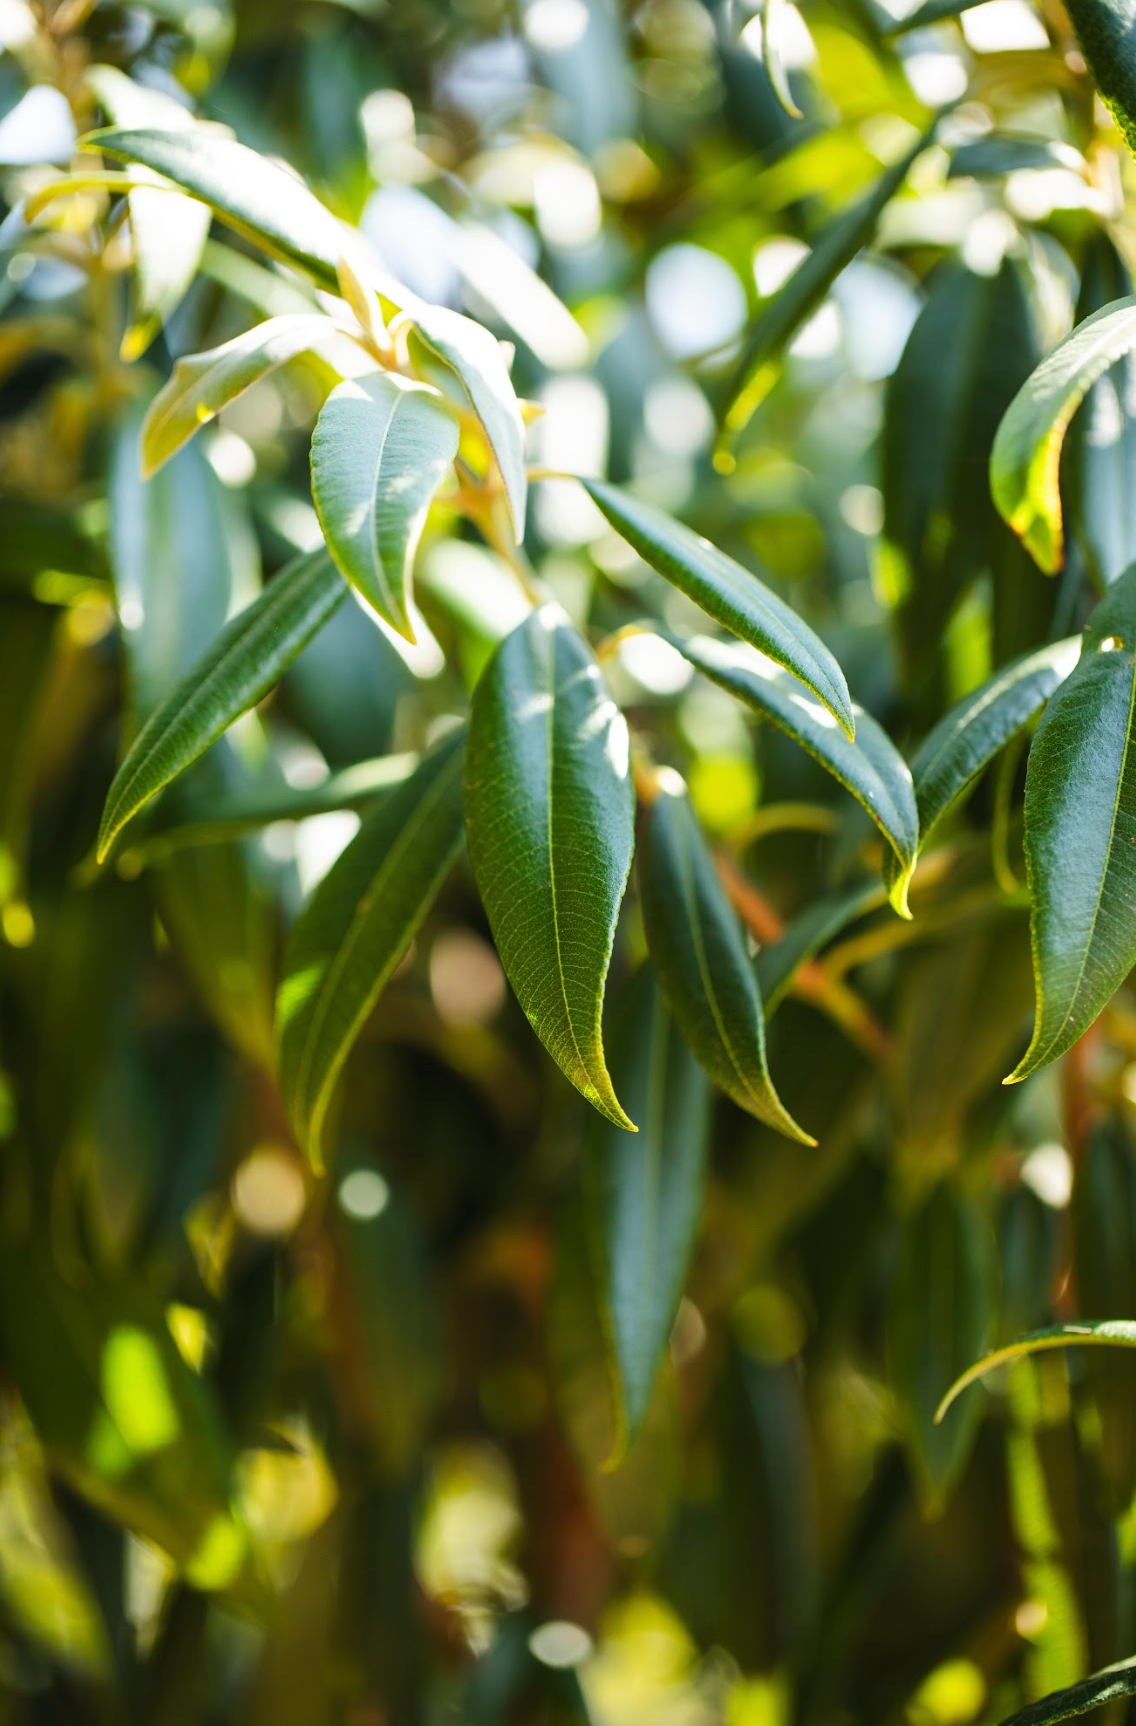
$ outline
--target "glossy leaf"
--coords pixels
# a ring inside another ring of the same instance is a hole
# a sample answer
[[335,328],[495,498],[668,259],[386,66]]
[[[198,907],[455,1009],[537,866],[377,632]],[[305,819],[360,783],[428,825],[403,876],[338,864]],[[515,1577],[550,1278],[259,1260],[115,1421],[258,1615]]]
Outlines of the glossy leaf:
[[706,1076],[687,1049],[648,966],[639,974],[620,1002],[608,1040],[613,1079],[641,1130],[632,1136],[606,1122],[594,1121],[588,1144],[586,1190],[590,1227],[597,1253],[605,1339],[613,1371],[620,1417],[614,1460],[636,1439],[650,1405],[658,1368],[673,1328],[701,1208],[710,1120],[711,1090]]
[[1058,1722],[1081,1715],[1106,1704],[1136,1694],[1136,1657],[1120,1662],[1026,1706],[1001,1722],[1001,1726],[1054,1726]]
[[412,642],[415,638],[409,615],[413,561],[428,509],[458,450],[459,432],[456,420],[435,391],[387,372],[341,383],[330,395],[317,421],[312,444],[312,492],[327,544],[341,570],[389,625]]
[[466,774],[466,812],[470,857],[503,967],[534,1030],[572,1082],[602,1114],[620,1126],[635,1130],[616,1097],[604,1056],[602,1038],[603,995],[619,909],[627,883],[634,840],[628,730],[585,643],[558,607],[545,604],[518,626],[498,647],[474,691]]
[[1065,1053],[1089,1026],[1136,962],[1136,759],[1132,718],[1136,703],[1136,566],[1132,566],[1107,592],[1090,617],[1080,661],[1049,702],[1030,748],[1025,795],[1025,842],[1037,1002],[1035,1028],[1028,1051],[1010,1078],[1013,1083]]
[[851,738],[855,724],[848,688],[838,663],[817,635],[783,601],[752,574],[687,527],[631,494],[596,480],[581,481],[609,522],[643,559],[727,629],[789,671],[817,696]]
[[918,826],[911,771],[879,724],[859,707],[852,705],[856,729],[854,742],[834,723],[830,713],[792,677],[765,655],[745,646],[700,636],[687,639],[668,635],[669,640],[697,669],[788,733],[858,799],[888,841],[899,867],[889,892],[895,909],[907,916],[906,893],[917,850]]
[[417,304],[411,315],[413,327],[430,352],[456,375],[473,405],[499,470],[516,539],[519,544],[524,536],[526,509],[525,432],[520,407],[499,342],[482,326],[448,308]]
[[807,1145],[816,1142],[794,1122],[779,1100],[767,1068],[763,1011],[755,971],[740,924],[727,899],[681,778],[668,768],[659,774],[657,794],[646,815],[639,867],[640,897],[650,953],[667,1001],[687,1043],[711,1077],[742,1108],[776,1130]]
[[145,475],[152,475],[207,422],[258,380],[301,353],[312,350],[337,333],[337,326],[328,318],[315,312],[284,315],[268,320],[210,351],[177,359],[171,377],[153,399],[142,427],[142,462]]
[[1136,77],[1132,62],[1132,16],[1125,0],[1069,0],[1066,9],[1074,27],[1092,78],[1123,133],[1131,149],[1136,152]]
[[458,730],[426,757],[412,776],[380,803],[316,889],[290,934],[277,1001],[277,1028],[282,1092],[295,1129],[314,1164],[320,1166],[323,1125],[339,1073],[369,1013],[432,904],[462,842],[461,779],[464,733]]
[[990,476],[994,499],[1005,520],[1022,538],[1040,567],[1050,574],[1062,566],[1064,552],[1059,473],[1062,445],[1070,420],[1089,389],[1110,366],[1136,348],[1136,298],[1126,298],[1108,304],[1081,323],[1042,362],[1015,397],[999,427],[991,455]]
[[943,1397],[935,1418],[940,1421],[961,1392],[993,1369],[1030,1355],[1055,1349],[1077,1346],[1136,1348],[1136,1320],[1105,1320],[1066,1323],[1033,1332],[985,1355],[958,1376]]
[[884,208],[900,190],[911,168],[933,137],[934,127],[882,174],[864,197],[829,223],[796,270],[760,311],[745,341],[744,350],[729,388],[730,406],[725,424],[732,431],[742,430],[774,383],[784,350],[798,329],[823,300],[839,275],[871,238]]
[[326,550],[297,559],[269,583],[255,601],[229,623],[203,656],[148,719],[119,769],[108,794],[99,833],[97,857],[103,859],[119,833],[144,804],[202,754],[239,715],[258,702],[347,595],[347,589]]
[[912,763],[921,844],[963,791],[1006,744],[1031,720],[1076,665],[1081,649],[1081,637],[1072,637],[1018,658],[960,701],[929,734]]

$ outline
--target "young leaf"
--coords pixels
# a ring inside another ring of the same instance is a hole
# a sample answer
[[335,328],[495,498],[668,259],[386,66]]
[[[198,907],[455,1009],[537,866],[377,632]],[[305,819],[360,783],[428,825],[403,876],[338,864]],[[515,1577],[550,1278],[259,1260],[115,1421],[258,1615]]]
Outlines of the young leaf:
[[604,988],[634,843],[628,730],[585,643],[558,607],[546,604],[531,614],[497,648],[473,695],[466,775],[466,815],[471,862],[505,972],[534,1030],[572,1082],[599,1111],[622,1128],[636,1130],[618,1101],[605,1062],[601,1032]]
[[763,1011],[755,973],[742,930],[724,892],[682,780],[669,768],[659,772],[658,793],[646,817],[639,866],[640,894],[649,950],[665,995],[685,1040],[710,1076],[742,1108],[785,1135],[810,1145],[816,1142],[795,1123],[779,1100],[767,1068]]
[[290,934],[277,1001],[277,1029],[282,1092],[294,1127],[313,1164],[320,1167],[323,1124],[339,1073],[367,1017],[429,909],[459,849],[462,835],[461,782],[464,731],[458,730],[426,757],[412,776],[382,800],[315,891]]
[[389,625],[411,642],[415,639],[408,612],[414,556],[429,506],[457,451],[460,429],[440,396],[431,389],[387,372],[342,383],[332,391],[321,412],[313,435],[311,459],[313,496],[328,546],[341,570]]
[[342,226],[296,175],[226,135],[220,128],[199,125],[188,131],[150,128],[125,129],[107,128],[86,135],[80,147],[120,160],[138,162],[160,174],[206,204],[232,228],[277,257],[296,266],[332,292],[338,293],[337,265],[344,249]]
[[122,763],[108,793],[98,837],[97,857],[102,861],[117,836],[140,808],[204,752],[239,715],[258,702],[342,601],[349,590],[324,548],[295,560],[263,589],[255,601],[228,623],[203,656],[153,712]]
[[889,892],[896,911],[907,917],[906,893],[917,850],[918,826],[911,770],[873,717],[854,705],[855,743],[836,725],[827,709],[766,655],[743,645],[702,636],[686,639],[668,634],[667,639],[701,672],[787,732],[858,799],[888,842],[899,866]]
[[244,391],[281,364],[318,346],[336,333],[337,327],[328,317],[314,312],[291,314],[270,319],[214,349],[176,360],[172,375],[153,400],[142,427],[142,472],[151,476],[204,425]]
[[824,298],[840,273],[871,238],[881,213],[902,186],[914,162],[932,141],[935,127],[930,128],[903,157],[886,170],[860,201],[831,222],[790,278],[759,313],[751,329],[728,392],[731,403],[726,422],[729,430],[742,430],[776,379],[782,353],[797,330]]
[[1100,1671],[1066,1688],[1046,1696],[1016,1712],[1002,1722],[1000,1726],[1055,1726],[1059,1722],[1082,1714],[1113,1701],[1136,1694],[1136,1656]]
[[1136,1348],[1136,1320],[1104,1320],[1066,1323],[1033,1332],[987,1354],[970,1366],[955,1379],[942,1399],[936,1413],[936,1420],[940,1422],[960,1393],[994,1368],[1033,1354],[1054,1349],[1085,1345]]
[[443,307],[430,306],[418,302],[411,315],[414,329],[432,354],[457,375],[472,404],[498,466],[517,543],[523,539],[526,513],[525,430],[520,408],[499,343],[490,332],[472,320]]
[[1081,636],[1054,643],[1014,660],[957,704],[928,735],[912,763],[921,844],[963,791],[1011,738],[1023,728],[1073,670],[1081,650]]
[[835,717],[850,738],[855,734],[855,723],[848,689],[839,665],[819,637],[780,598],[744,568],[694,532],[647,503],[600,481],[587,479],[581,481],[609,522],[642,558],[728,630],[760,650],[806,685]]
[[600,1294],[605,1316],[604,1335],[613,1371],[620,1417],[613,1462],[635,1441],[649,1408],[659,1364],[673,1328],[701,1206],[710,1118],[711,1091],[708,1081],[679,1034],[648,966],[626,990],[608,1037],[613,1078],[641,1128],[635,1137],[597,1119],[589,1136],[585,1193],[593,1239],[598,1250]]
[[1025,843],[1037,1001],[1035,1027],[1030,1046],[1008,1082],[1016,1082],[1064,1053],[1086,1030],[1136,962],[1136,751],[1132,726],[1136,696],[1136,564],[1109,589],[1090,617],[1080,661],[1047,705],[1030,750],[1025,790]]
[[1109,367],[1136,347],[1136,298],[1130,297],[1110,303],[1078,325],[1041,363],[1013,400],[998,429],[991,456],[990,483],[996,505],[1010,526],[1020,535],[1040,567],[1049,574],[1061,567],[1064,554],[1059,472],[1062,445],[1069,422],[1086,393]]

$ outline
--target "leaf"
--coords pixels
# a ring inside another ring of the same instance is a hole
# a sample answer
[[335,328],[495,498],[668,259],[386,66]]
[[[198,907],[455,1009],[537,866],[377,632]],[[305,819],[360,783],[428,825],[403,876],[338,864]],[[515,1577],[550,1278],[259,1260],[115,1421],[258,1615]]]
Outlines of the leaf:
[[471,861],[504,970],[534,1030],[567,1076],[599,1111],[622,1128],[636,1130],[619,1104],[605,1063],[601,1030],[604,988],[635,839],[628,731],[586,644],[558,606],[546,605],[531,613],[497,648],[473,694],[466,776],[466,818]]
[[142,163],[205,203],[232,228],[275,256],[301,269],[328,290],[338,293],[337,264],[344,250],[344,228],[297,176],[226,135],[220,128],[198,125],[190,131],[148,128],[104,128],[81,139],[81,148],[117,159]]
[[311,457],[313,497],[329,549],[342,571],[390,626],[411,642],[415,638],[408,611],[414,557],[431,501],[457,452],[460,429],[441,398],[431,389],[387,372],[337,385],[323,407],[314,432]]
[[[1136,352],[1131,352],[1101,376],[1086,394],[1084,405],[1071,421],[1063,457],[1070,531],[1082,549],[1099,587],[1108,586],[1136,557],[1136,522],[1129,504],[1136,484],[1136,419],[1132,418],[1136,395]],[[1133,291],[1127,267],[1107,233],[1098,230],[1086,250],[1076,314],[1078,322],[1110,302]]]
[[1050,1327],[1031,1333],[985,1355],[958,1376],[943,1397],[935,1414],[939,1422],[962,1392],[992,1369],[1030,1355],[1054,1349],[1085,1345],[1090,1346],[1136,1348],[1136,1320],[1106,1320],[1074,1322]]
[[1073,25],[1091,76],[1132,150],[1136,152],[1136,81],[1132,61],[1132,14],[1124,0],[1069,0],[1066,9]]
[[317,347],[336,333],[338,328],[330,318],[314,312],[274,317],[214,349],[176,360],[172,375],[153,399],[142,426],[142,461],[144,475],[151,476],[205,424],[242,393],[282,363]]
[[499,343],[487,329],[450,309],[417,302],[408,317],[427,348],[459,378],[484,431],[500,473],[517,543],[524,537],[526,509],[525,430],[520,408]]
[[1039,566],[1049,574],[1061,567],[1064,555],[1059,470],[1062,445],[1069,422],[1089,389],[1111,365],[1136,348],[1136,296],[1110,302],[1081,323],[1045,358],[1018,392],[999,426],[990,460],[990,483],[996,506],[1014,531],[1020,535]]
[[1011,662],[952,708],[926,738],[912,765],[921,845],[963,791],[997,754],[1028,723],[1075,667],[1081,648],[1081,636],[1054,643]]
[[336,1081],[362,1026],[429,909],[461,845],[461,768],[465,731],[458,730],[425,758],[412,776],[379,803],[318,887],[290,933],[277,1002],[277,1028],[282,1092],[296,1131],[314,1165],[320,1167],[322,1129]]
[[794,100],[781,48],[781,16],[782,0],[763,0],[761,23],[762,56],[766,71],[775,94],[782,107],[791,118],[800,119],[804,117],[801,110]]
[[1047,1726],[1084,1713],[1112,1701],[1136,1694],[1136,1657],[1120,1662],[1026,1706],[1001,1722],[1001,1726]]
[[604,1337],[616,1385],[619,1427],[611,1462],[617,1462],[639,1434],[649,1409],[660,1362],[673,1328],[701,1209],[710,1121],[711,1090],[704,1073],[685,1046],[650,971],[646,966],[622,996],[609,1039],[613,1078],[641,1128],[634,1137],[605,1122],[594,1121],[588,1141],[585,1188],[590,1227],[597,1254]]
[[702,636],[686,639],[668,633],[666,637],[698,670],[788,733],[858,799],[889,843],[899,866],[888,893],[898,914],[908,916],[906,896],[918,844],[918,825],[911,771],[876,720],[853,703],[852,709],[856,730],[853,743],[835,723],[828,710],[769,657],[748,647]]
[[122,829],[145,803],[201,755],[239,715],[258,702],[347,595],[347,588],[325,549],[297,559],[268,584],[254,602],[228,624],[200,660],[150,716],[118,770],[107,797],[98,838],[97,857],[101,862]]
[[[1077,1312],[1085,1317],[1136,1320],[1136,1164],[1126,1132],[1118,1123],[1104,1122],[1095,1128],[1079,1161],[1073,1195],[1072,1214]],[[1131,1363],[1114,1355],[1091,1354],[1084,1362],[1086,1384],[1100,1428],[1093,1449],[1095,1471],[1109,1515],[1120,1516],[1131,1501],[1136,1482],[1133,1477],[1136,1446],[1136,1377]]]
[[774,1129],[806,1144],[816,1143],[791,1118],[778,1098],[767,1069],[762,1002],[743,931],[727,899],[681,778],[671,769],[661,769],[658,776],[656,796],[646,816],[639,866],[640,895],[649,951],[665,995],[685,1040],[709,1075],[741,1107]]
[[1091,1024],[1136,962],[1136,751],[1133,747],[1133,714],[1136,701],[1136,568],[1134,564],[1106,593],[1089,618],[1080,661],[1049,702],[1033,740],[1027,768],[1025,796],[1025,844],[1037,1006],[1034,1033],[1027,1052],[1007,1082],[1017,1082],[1065,1052]]
[[581,482],[610,523],[641,557],[723,626],[788,670],[817,696],[851,738],[856,731],[851,702],[844,676],[834,657],[807,624],[755,576],[690,529],[645,502],[597,480],[585,479]]
[[729,431],[741,431],[776,379],[783,351],[803,322],[823,300],[839,275],[871,238],[882,211],[901,188],[913,163],[934,139],[934,124],[901,159],[886,170],[862,199],[829,223],[794,273],[760,311],[748,335],[741,359],[726,392],[731,404],[725,418]]
[[848,925],[881,905],[886,889],[874,882],[834,896],[817,900],[800,913],[777,940],[761,948],[757,956],[756,967],[767,1024],[789,990],[798,971]]

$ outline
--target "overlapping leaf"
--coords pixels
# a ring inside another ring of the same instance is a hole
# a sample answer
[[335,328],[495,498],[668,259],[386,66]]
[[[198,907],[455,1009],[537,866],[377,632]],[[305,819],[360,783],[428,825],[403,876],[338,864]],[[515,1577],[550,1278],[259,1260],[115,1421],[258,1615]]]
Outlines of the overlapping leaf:
[[471,861],[505,972],[534,1029],[568,1077],[599,1111],[621,1127],[633,1128],[616,1096],[604,1057],[601,1028],[604,988],[634,843],[628,730],[586,645],[559,608],[545,604],[518,626],[496,650],[474,693],[467,760],[466,811]]

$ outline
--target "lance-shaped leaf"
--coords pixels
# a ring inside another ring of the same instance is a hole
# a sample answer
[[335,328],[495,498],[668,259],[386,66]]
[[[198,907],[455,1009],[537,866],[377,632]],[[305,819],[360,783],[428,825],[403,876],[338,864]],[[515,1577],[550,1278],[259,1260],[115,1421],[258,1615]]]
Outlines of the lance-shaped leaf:
[[520,408],[499,343],[486,328],[449,309],[416,302],[412,316],[413,327],[430,353],[456,374],[472,404],[499,469],[517,542],[523,539],[526,510],[525,431]]
[[1075,1346],[1090,1346],[1136,1348],[1136,1320],[1106,1320],[1066,1323],[1033,1332],[987,1354],[970,1366],[954,1380],[940,1402],[935,1419],[941,1420],[961,1392],[995,1368],[1036,1353]]
[[1069,0],[1066,10],[1073,24],[1092,77],[1132,149],[1136,152],[1136,71],[1133,66],[1132,43],[1133,14],[1127,0]]
[[154,398],[142,427],[142,462],[145,475],[153,474],[204,425],[239,395],[278,366],[332,338],[339,328],[328,317],[312,312],[274,317],[212,350],[178,359],[170,378]]
[[1000,424],[991,454],[990,479],[995,503],[1007,522],[1022,538],[1040,567],[1050,574],[1061,567],[1064,553],[1059,471],[1062,446],[1070,420],[1089,389],[1109,367],[1136,347],[1136,298],[1130,297],[1110,303],[1078,325],[1042,362],[1018,392]]
[[255,601],[228,623],[203,656],[151,714],[122,763],[107,795],[96,851],[100,861],[135,812],[203,753],[237,717],[260,700],[349,592],[325,548],[295,560],[263,589]]
[[106,128],[89,134],[81,142],[81,147],[117,159],[141,163],[172,181],[213,209],[229,226],[274,255],[300,268],[322,286],[338,293],[337,263],[344,250],[343,228],[332,214],[295,175],[215,128],[201,125],[190,130]]
[[337,385],[322,409],[312,438],[312,494],[328,546],[342,571],[390,626],[412,642],[415,638],[408,611],[414,557],[431,501],[457,453],[459,433],[457,422],[436,391],[387,372]]
[[457,731],[425,758],[412,776],[380,802],[316,890],[289,935],[276,1010],[282,1092],[296,1132],[314,1164],[320,1167],[322,1129],[337,1078],[367,1017],[429,909],[459,849],[462,835],[462,765],[465,731]]
[[585,1193],[591,1230],[597,1253],[605,1341],[611,1364],[620,1419],[613,1462],[635,1441],[649,1408],[657,1372],[674,1323],[701,1208],[710,1118],[711,1090],[707,1078],[682,1039],[649,967],[644,967],[620,1001],[609,1039],[613,1078],[641,1129],[633,1136],[597,1119],[589,1136]]
[[646,562],[692,599],[716,621],[781,665],[816,695],[851,738],[856,731],[850,695],[841,668],[819,637],[773,592],[748,571],[696,533],[654,507],[603,482],[587,479],[581,481],[610,523]]
[[1136,564],[1107,591],[1090,618],[1079,663],[1048,703],[1030,750],[1025,791],[1025,844],[1037,1004],[1033,1039],[1010,1082],[1018,1081],[1065,1052],[1086,1030],[1136,962],[1136,741],[1132,732],[1136,692]]
[[856,729],[855,741],[850,741],[825,707],[769,657],[746,646],[701,636],[688,639],[670,635],[666,638],[700,671],[788,733],[858,799],[881,831],[893,851],[899,869],[889,891],[895,910],[907,916],[906,892],[918,845],[918,822],[911,771],[878,723],[861,709],[853,705]]
[[768,1071],[762,1005],[755,972],[741,926],[726,896],[682,779],[668,768],[658,775],[657,794],[646,817],[639,866],[640,894],[649,950],[665,995],[685,1040],[711,1077],[739,1106],[778,1131],[809,1145],[816,1142],[793,1121],[778,1098]]
[[1064,1689],[1052,1693],[1026,1706],[1001,1722],[1001,1726],[1050,1726],[1107,1704],[1136,1694],[1136,1657],[1132,1657],[1100,1671]]
[[885,171],[862,199],[835,219],[823,230],[809,254],[756,317],[728,393],[731,404],[726,421],[729,430],[742,430],[776,379],[782,353],[797,330],[824,298],[840,274],[872,236],[881,213],[902,186],[913,163],[933,139],[933,126],[904,156]]
[[605,1061],[602,1039],[603,996],[618,914],[628,878],[634,842],[634,806],[626,722],[611,698],[587,645],[558,607],[547,604],[535,611],[501,643],[479,681],[473,696],[466,774],[466,815],[471,862],[505,972],[534,1030],[571,1081],[599,1111],[622,1128],[635,1129],[616,1097]]
[[912,763],[921,844],[957,798],[1011,738],[1029,722],[1074,668],[1081,651],[1081,636],[1053,643],[1013,661],[957,704],[928,735]]

